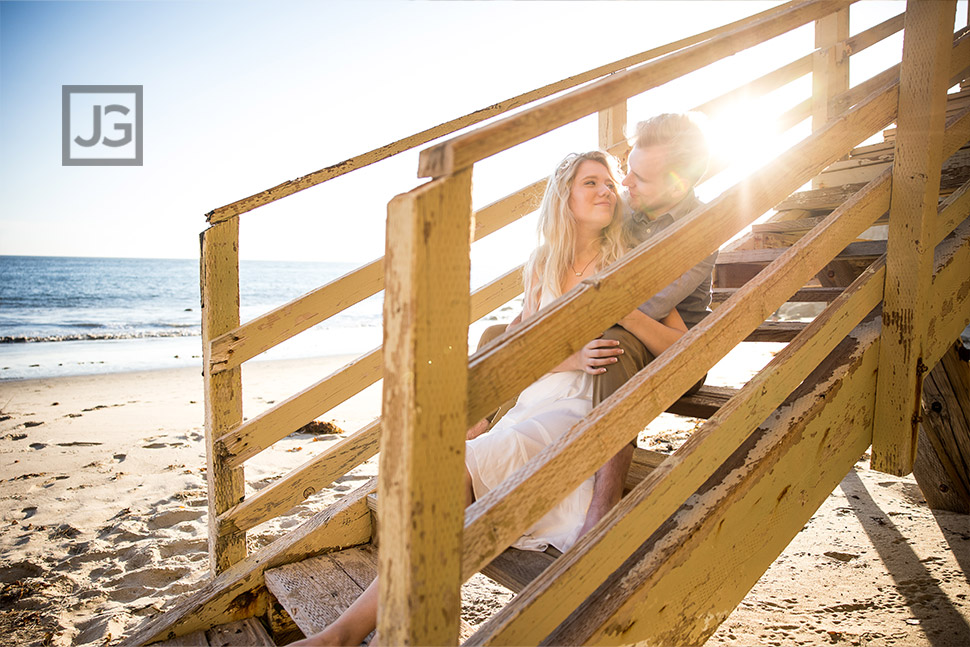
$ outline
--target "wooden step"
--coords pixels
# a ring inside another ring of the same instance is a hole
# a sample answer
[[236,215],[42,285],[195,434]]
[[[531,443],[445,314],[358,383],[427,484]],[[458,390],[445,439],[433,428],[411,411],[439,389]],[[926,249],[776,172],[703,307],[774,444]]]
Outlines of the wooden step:
[[265,571],[266,586],[306,635],[319,632],[331,623],[356,600],[377,574],[377,552],[369,543],[362,546],[326,554]]
[[803,322],[764,322],[744,340],[751,342],[789,342],[809,324]]
[[[844,288],[838,287],[807,287],[799,290],[788,299],[788,302],[825,302],[829,303],[835,300],[844,290]],[[716,288],[712,290],[712,304],[721,304],[736,293],[739,288]]]
[[[330,624],[354,602],[378,574],[377,550],[371,543],[326,554],[265,571],[266,587],[293,619],[306,636],[324,630]],[[465,621],[460,620],[459,639],[464,642],[474,631]],[[365,640],[365,644],[371,643],[375,635],[373,631]]]
[[259,620],[255,618],[249,618],[244,620],[217,626],[205,631],[197,631],[189,634],[153,644],[158,647],[237,647],[264,646],[273,647],[275,643]]

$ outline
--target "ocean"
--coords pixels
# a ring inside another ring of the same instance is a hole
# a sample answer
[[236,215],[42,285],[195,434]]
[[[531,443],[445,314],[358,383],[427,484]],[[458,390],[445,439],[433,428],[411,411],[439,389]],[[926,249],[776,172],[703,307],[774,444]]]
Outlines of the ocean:
[[[0,256],[0,381],[195,366],[201,367],[199,268],[198,260]],[[240,265],[241,321],[247,321],[357,268],[353,263],[312,262],[242,261]],[[382,291],[260,356],[258,360],[361,354],[382,343],[381,319],[383,298]],[[485,326],[484,322],[473,327],[472,336]],[[515,313],[505,311],[504,321]]]

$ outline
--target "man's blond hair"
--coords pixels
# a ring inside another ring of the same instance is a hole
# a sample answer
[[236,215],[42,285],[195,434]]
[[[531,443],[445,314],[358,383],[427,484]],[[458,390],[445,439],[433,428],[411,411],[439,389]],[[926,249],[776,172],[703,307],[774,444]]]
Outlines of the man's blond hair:
[[676,173],[687,185],[694,187],[707,170],[710,155],[706,136],[697,122],[697,118],[687,113],[663,113],[638,123],[635,132],[635,145],[640,148],[655,146],[667,146],[667,170]]

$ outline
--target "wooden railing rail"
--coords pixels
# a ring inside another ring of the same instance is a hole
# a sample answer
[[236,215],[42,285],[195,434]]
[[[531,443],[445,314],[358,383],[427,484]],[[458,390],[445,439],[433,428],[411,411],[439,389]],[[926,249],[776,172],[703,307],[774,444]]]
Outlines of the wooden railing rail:
[[[237,426],[218,438],[219,450],[225,465],[236,468],[274,443],[353,396],[380,379],[383,374],[383,347],[377,347],[313,385]],[[475,321],[521,292],[520,268],[515,268],[497,279],[473,292],[471,296],[471,321]]]
[[[267,313],[212,339],[210,357],[213,375],[234,368],[303,331],[322,322],[345,309],[377,293],[384,288],[384,261],[382,257]],[[476,225],[474,232],[475,240],[479,240],[535,210],[541,200],[546,180],[542,179],[529,185],[478,210],[475,215]]]
[[518,113],[421,151],[418,176],[425,177],[439,177],[469,166],[476,162],[595,112],[611,107],[629,98],[703,67],[720,59],[761,43],[851,4],[852,0],[809,0],[781,6],[776,15],[734,29],[666,56],[661,60],[649,61]]
[[618,60],[494,104],[362,154],[281,184],[248,197],[215,209],[206,214],[208,222],[212,224],[232,218],[285,197],[422,145],[517,108],[653,59],[774,15],[780,11],[777,6],[749,17]]

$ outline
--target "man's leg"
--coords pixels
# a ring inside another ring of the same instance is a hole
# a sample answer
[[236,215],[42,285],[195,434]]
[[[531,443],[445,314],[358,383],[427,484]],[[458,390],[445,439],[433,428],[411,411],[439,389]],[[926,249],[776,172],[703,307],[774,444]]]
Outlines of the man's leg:
[[[620,326],[613,326],[602,335],[604,339],[618,340],[624,352],[617,357],[617,362],[607,367],[606,372],[594,377],[593,396],[593,407],[597,406],[655,358],[653,354],[631,333]],[[636,441],[635,437],[596,472],[591,502],[581,534],[585,533],[621,499],[628,470],[632,461]]]

